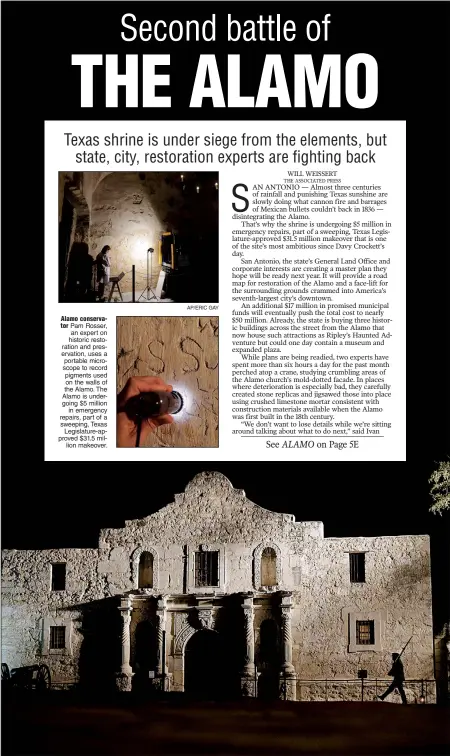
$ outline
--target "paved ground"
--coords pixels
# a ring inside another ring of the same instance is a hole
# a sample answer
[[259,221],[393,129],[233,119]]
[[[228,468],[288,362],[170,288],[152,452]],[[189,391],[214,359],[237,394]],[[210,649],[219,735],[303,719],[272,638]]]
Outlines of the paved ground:
[[24,699],[4,702],[3,721],[3,754],[81,754],[85,756],[109,754],[272,754],[384,754],[449,754],[450,745],[449,710],[433,706],[404,706],[388,703],[306,703],[278,702],[269,706],[257,701],[246,701],[236,704],[137,703],[127,698],[104,705],[82,703],[59,694],[48,694],[46,700],[33,693]]

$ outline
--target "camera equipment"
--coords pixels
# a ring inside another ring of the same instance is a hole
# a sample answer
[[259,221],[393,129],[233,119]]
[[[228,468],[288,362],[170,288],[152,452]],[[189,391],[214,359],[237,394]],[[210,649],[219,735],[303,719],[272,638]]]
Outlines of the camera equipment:
[[183,406],[183,399],[180,393],[176,391],[169,392],[161,391],[151,391],[142,393],[129,399],[125,406],[125,410],[128,417],[136,423],[137,427],[137,431],[136,446],[139,447],[142,421],[152,417],[157,417],[166,414],[176,414],[180,412]]
[[126,405],[126,412],[129,418],[134,420],[145,419],[152,417],[156,417],[165,414],[176,414],[181,411],[183,404],[183,400],[181,394],[176,391],[169,392],[159,391],[150,391],[141,393],[131,398]]

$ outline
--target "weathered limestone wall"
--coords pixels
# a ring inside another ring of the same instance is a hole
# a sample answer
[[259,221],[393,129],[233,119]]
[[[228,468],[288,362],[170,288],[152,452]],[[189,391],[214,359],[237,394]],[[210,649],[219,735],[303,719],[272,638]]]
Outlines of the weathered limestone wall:
[[129,377],[143,375],[159,376],[182,394],[185,403],[182,411],[174,416],[174,423],[165,425],[149,435],[145,443],[146,447],[218,447],[218,317],[117,317],[117,390],[121,390]]
[[[174,181],[179,174],[145,173],[145,180],[141,180],[138,173],[114,172],[104,178],[97,186],[92,196],[91,229],[91,254],[95,257],[104,245],[108,244],[111,248],[111,274],[116,275],[122,272],[129,273],[132,265],[136,265],[136,290],[143,290],[147,284],[147,250],[150,246],[155,250],[152,261],[152,274],[151,287],[155,289],[160,269],[158,262],[159,239],[163,231],[171,230],[183,203],[183,199],[179,181]],[[127,274],[121,283],[122,291],[131,291],[131,275]]]
[[112,172],[98,172],[94,171],[80,172],[65,172],[61,171],[58,175],[59,218],[60,220],[64,195],[64,188],[66,183],[72,186],[76,186],[86,203],[90,211],[92,208],[92,197],[95,190],[102,180]]
[[93,203],[94,193],[99,185],[107,176],[111,175],[111,172],[89,171],[85,171],[80,174],[81,187],[89,207],[92,213],[93,207]]
[[[183,555],[185,546],[192,552],[201,544],[208,544],[212,551],[214,546],[226,548],[226,562],[221,591],[230,593],[253,590],[253,550],[262,543],[269,545],[274,541],[280,545],[284,544],[281,570],[283,585],[288,591],[295,586],[296,570],[290,566],[289,557],[302,544],[307,544],[323,537],[323,523],[296,523],[291,514],[278,514],[258,506],[247,499],[244,492],[233,488],[224,476],[214,473],[205,473],[195,477],[187,487],[185,493],[175,495],[175,501],[144,520],[128,521],[123,529],[103,529],[100,534],[100,548],[101,570],[106,569],[113,575],[125,577],[124,567],[135,549],[155,549],[159,556],[159,577],[157,590],[161,593],[182,593],[184,569]],[[127,581],[122,583],[122,590],[129,590],[134,587],[130,572]],[[199,590],[192,585],[187,585],[187,593],[195,593]]]
[[[133,633],[138,623],[154,615],[156,598],[159,594],[211,594],[211,589],[195,588],[192,572],[194,552],[204,546],[220,552],[220,582],[215,595],[254,591],[256,639],[263,619],[277,616],[276,597],[259,590],[259,564],[254,555],[269,545],[278,553],[278,583],[273,590],[293,591],[292,630],[293,662],[298,678],[312,680],[336,679],[327,694],[338,699],[349,695],[348,685],[337,680],[355,679],[359,669],[367,669],[369,678],[387,678],[392,652],[400,650],[412,634],[413,638],[404,656],[406,678],[433,678],[433,644],[428,536],[324,539],[322,523],[296,523],[292,515],[268,511],[247,500],[243,491],[234,489],[224,476],[213,472],[198,475],[172,503],[143,520],[126,521],[124,528],[101,530],[98,550],[4,551],[3,574],[4,661],[12,666],[36,662],[41,648],[43,620],[50,617],[71,621],[72,653],[43,658],[59,679],[76,678],[78,658],[83,638],[79,623],[84,608],[96,601],[109,599],[137,589],[138,564],[141,551],[151,551],[154,556],[154,587],[147,592],[152,605],[146,606],[142,594],[132,613],[132,655],[134,651]],[[378,649],[349,651],[349,620],[360,612],[360,619],[375,617],[380,626],[380,644]],[[366,552],[366,583],[350,583],[348,551]],[[67,560],[67,590],[58,595],[50,591],[50,563]],[[177,671],[180,658],[171,656],[176,632],[183,615],[167,612],[169,671]],[[297,683],[297,698],[325,697],[322,683],[309,687]],[[360,693],[354,685],[356,699]]]
[[[78,678],[78,663],[83,637],[81,633],[81,608],[92,601],[109,595],[104,581],[98,574],[98,549],[55,549],[53,550],[31,551],[5,550],[2,554],[2,662],[6,662],[10,668],[43,662],[48,665],[55,681]],[[44,641],[44,620],[55,625],[67,622],[67,631],[70,635],[70,651],[48,653]],[[66,591],[51,592],[51,563],[66,562]]]
[[[390,667],[391,652],[399,652],[410,636],[414,636],[404,657],[406,676],[417,678],[433,678],[432,616],[429,547],[429,536],[400,536],[378,538],[325,539],[322,544],[315,544],[301,560],[301,592],[295,594],[295,608],[293,613],[294,663],[302,678],[333,677],[356,677],[358,669],[366,669],[370,677],[385,677]],[[356,612],[381,614],[382,644],[380,652],[369,650],[349,652],[349,615]],[[350,583],[348,551],[366,551],[366,583]]]
[[[131,523],[122,530],[102,531],[101,553],[113,554],[111,569],[118,575],[133,545],[156,547],[160,556],[159,591],[183,593],[183,544],[191,551],[204,542],[212,549],[226,546],[226,570],[222,590],[227,593],[255,590],[253,556],[255,549],[261,544],[278,546],[281,552],[280,587],[294,592],[293,631],[293,661],[299,675],[305,679],[321,677],[356,677],[358,669],[367,669],[369,676],[385,677],[390,665],[390,653],[400,651],[410,636],[414,635],[404,660],[408,677],[433,678],[433,645],[428,535],[375,538],[324,539],[320,523],[294,523],[291,515],[276,514],[258,507],[244,497],[243,492],[224,486],[217,489],[214,478],[198,487],[191,483],[184,494],[176,496],[174,503],[142,521]],[[374,651],[349,652],[349,615],[353,612],[380,612],[382,616],[382,653]],[[366,551],[366,583],[350,583],[348,551]]]

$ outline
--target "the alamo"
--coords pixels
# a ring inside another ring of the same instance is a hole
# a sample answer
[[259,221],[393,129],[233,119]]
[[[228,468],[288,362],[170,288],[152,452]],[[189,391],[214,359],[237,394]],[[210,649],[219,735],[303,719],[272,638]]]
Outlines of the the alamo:
[[[325,538],[322,522],[296,522],[294,516],[261,508],[217,472],[198,474],[170,505],[141,520],[126,521],[123,529],[102,529],[97,549],[11,550],[3,551],[3,661],[11,667],[46,663],[56,686],[79,685],[98,690],[114,686],[124,690],[157,688],[214,699],[254,696],[303,700],[358,698],[363,684],[369,698],[385,687],[391,652],[398,651],[413,636],[404,658],[407,696],[410,701],[418,700],[425,679],[428,701],[434,700],[433,648],[429,536]],[[273,510],[289,509],[289,501],[273,501]]]

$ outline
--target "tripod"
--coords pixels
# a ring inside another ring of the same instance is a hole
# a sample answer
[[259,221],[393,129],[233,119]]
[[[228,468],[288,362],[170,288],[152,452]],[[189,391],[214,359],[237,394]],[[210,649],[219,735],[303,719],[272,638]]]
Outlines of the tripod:
[[[151,286],[152,278],[152,259],[154,251],[153,247],[147,250],[147,285],[146,287],[138,299],[138,303],[142,297],[149,301],[159,301],[157,296],[155,292]],[[150,272],[149,269],[149,255],[150,257]]]

